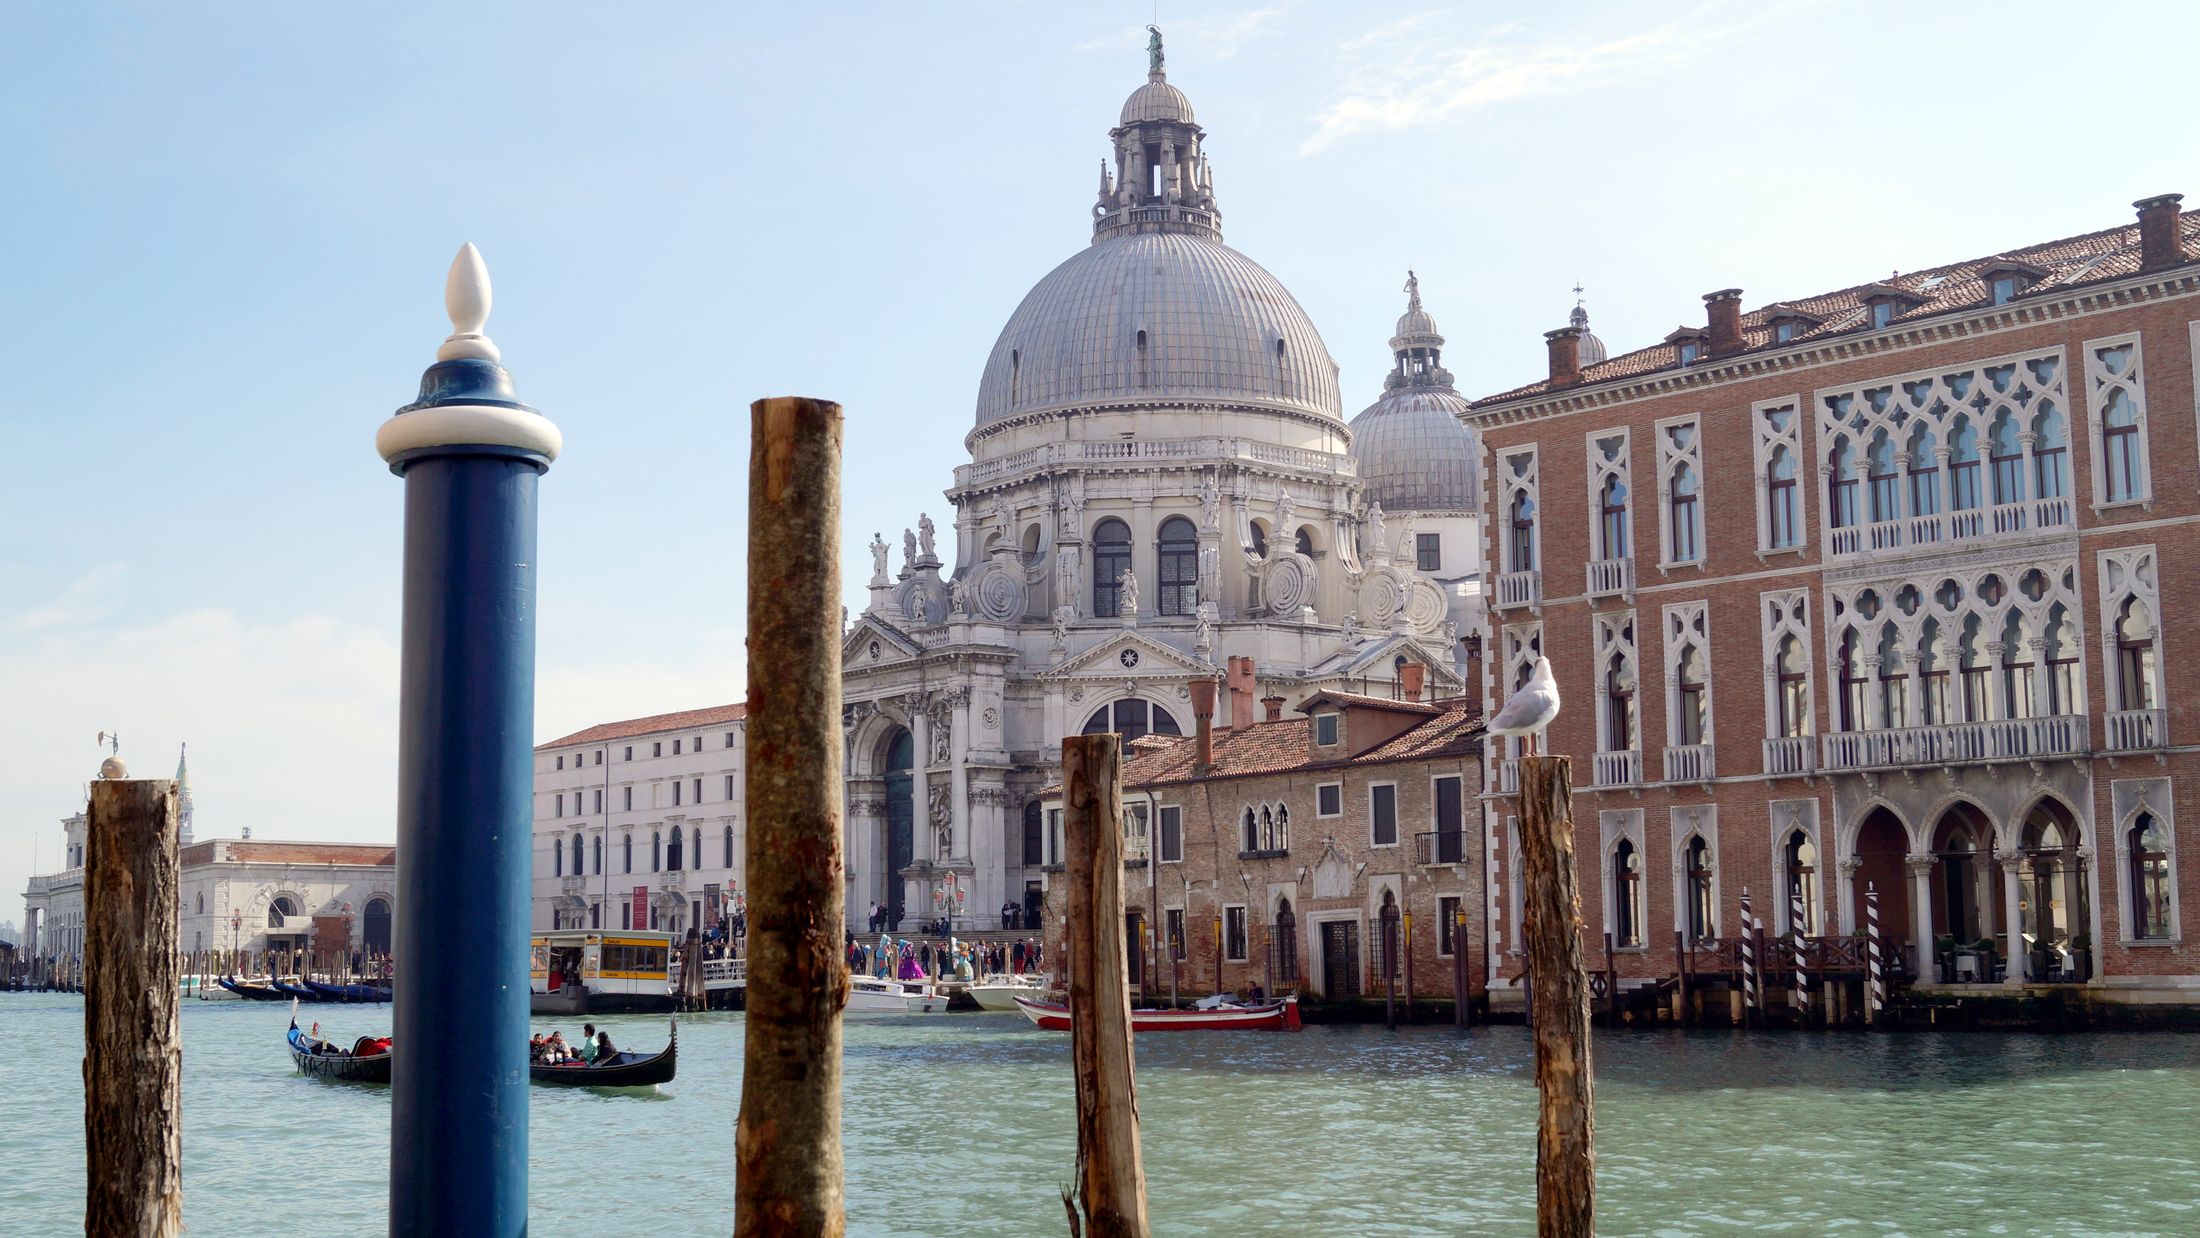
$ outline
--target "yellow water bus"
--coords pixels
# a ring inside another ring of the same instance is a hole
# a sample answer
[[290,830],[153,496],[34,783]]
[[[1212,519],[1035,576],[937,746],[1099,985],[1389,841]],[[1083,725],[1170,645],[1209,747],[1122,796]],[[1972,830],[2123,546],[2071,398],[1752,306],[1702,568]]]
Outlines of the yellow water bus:
[[577,1014],[634,1011],[665,1011],[675,1007],[670,968],[673,934],[645,930],[554,930],[535,933],[531,940],[531,1011],[536,1014]]

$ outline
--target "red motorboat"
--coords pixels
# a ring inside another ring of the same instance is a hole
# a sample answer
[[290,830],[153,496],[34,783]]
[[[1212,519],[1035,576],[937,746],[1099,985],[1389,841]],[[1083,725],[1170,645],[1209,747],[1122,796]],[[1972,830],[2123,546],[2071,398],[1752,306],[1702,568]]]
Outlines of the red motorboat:
[[[1281,1000],[1250,1005],[1230,1003],[1180,1009],[1135,1009],[1131,1012],[1133,1032],[1200,1030],[1300,1030],[1301,1024],[1295,995]],[[1072,1018],[1067,1005],[1034,1000],[1018,995],[1014,999],[1019,1010],[1041,1030],[1070,1031]]]

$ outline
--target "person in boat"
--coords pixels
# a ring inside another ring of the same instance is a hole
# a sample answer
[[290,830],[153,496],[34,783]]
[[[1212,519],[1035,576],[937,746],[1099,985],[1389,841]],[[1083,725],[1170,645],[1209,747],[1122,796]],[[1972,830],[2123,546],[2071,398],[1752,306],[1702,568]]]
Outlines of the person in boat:
[[1265,993],[1263,987],[1257,980],[1248,985],[1248,1004],[1255,1005],[1263,1004],[1265,1000]]
[[610,1063],[617,1055],[617,1051],[610,1040],[607,1032],[599,1031],[596,1035],[594,1063]]
[[539,1032],[531,1037],[529,1048],[530,1062],[538,1062],[544,1059],[545,1053],[545,1039]]
[[597,1030],[593,1024],[584,1024],[579,1049],[579,1056],[584,1063],[593,1064],[597,1056],[596,1036]]

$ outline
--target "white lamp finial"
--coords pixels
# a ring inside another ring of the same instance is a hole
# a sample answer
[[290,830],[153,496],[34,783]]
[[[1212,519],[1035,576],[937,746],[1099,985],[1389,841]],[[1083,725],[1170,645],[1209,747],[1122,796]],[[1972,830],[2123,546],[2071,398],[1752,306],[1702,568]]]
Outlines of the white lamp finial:
[[446,309],[454,330],[437,352],[438,360],[480,359],[495,363],[501,361],[501,354],[494,344],[482,331],[492,307],[492,290],[485,263],[474,244],[465,243],[454,259],[447,278],[445,293]]

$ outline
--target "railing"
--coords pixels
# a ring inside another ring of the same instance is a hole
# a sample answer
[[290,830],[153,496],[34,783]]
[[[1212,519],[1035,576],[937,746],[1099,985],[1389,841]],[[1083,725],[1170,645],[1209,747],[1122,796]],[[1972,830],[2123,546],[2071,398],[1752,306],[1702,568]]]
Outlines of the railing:
[[1670,782],[1710,782],[1715,776],[1715,761],[1714,746],[1709,744],[1666,747],[1664,754],[1664,778]]
[[2105,718],[2106,749],[2110,751],[2131,751],[2157,749],[2166,747],[2166,710],[2127,710],[2109,712]]
[[1632,593],[1635,584],[1632,557],[1615,558],[1589,561],[1586,566],[1586,590],[1589,597],[1597,597]]
[[1603,787],[1638,786],[1641,781],[1641,754],[1639,750],[1630,749],[1614,752],[1598,752],[1594,754],[1593,765],[1596,786]]
[[1793,775],[1811,772],[1815,764],[1813,746],[1809,736],[1769,737],[1763,741],[1764,772],[1771,775]]
[[2035,533],[2074,525],[2073,500],[2064,496],[1904,517],[1830,529],[1831,555],[1846,556],[1892,551],[1910,547],[1939,546],[1952,542]]
[[1519,766],[1517,760],[1501,757],[1491,758],[1489,770],[1490,776],[1488,790],[1496,794],[1513,795],[1518,794]]
[[670,870],[658,872],[656,884],[659,889],[668,890],[685,890],[685,873],[681,870]]
[[561,893],[568,895],[580,895],[586,893],[586,878],[582,875],[564,875],[561,879]]
[[1453,864],[1466,862],[1466,832],[1461,830],[1424,832],[1415,834],[1416,863],[1420,865]]
[[2045,759],[2078,755],[2083,753],[2088,730],[2084,716],[2065,715],[2051,717],[1999,720],[1910,728],[1832,733],[1822,737],[1823,766],[1827,769],[1861,769]]
[[1288,847],[1265,849],[1242,849],[1237,853],[1241,859],[1261,859],[1287,857],[1289,853]]
[[1139,438],[1049,443],[1021,450],[1001,457],[956,468],[957,486],[977,485],[1061,465],[1191,459],[1245,460],[1338,477],[1357,476],[1356,463],[1345,453],[1280,445],[1243,439],[1213,436],[1185,438]]
[[1501,573],[1497,579],[1497,603],[1500,608],[1533,607],[1540,605],[1541,597],[1539,571],[1530,570]]

